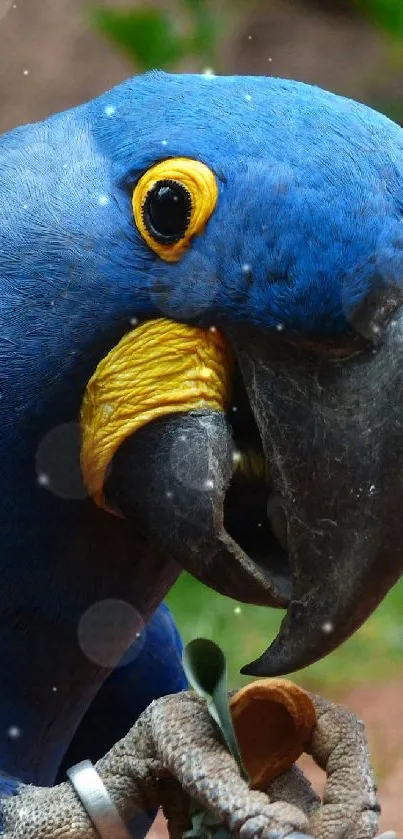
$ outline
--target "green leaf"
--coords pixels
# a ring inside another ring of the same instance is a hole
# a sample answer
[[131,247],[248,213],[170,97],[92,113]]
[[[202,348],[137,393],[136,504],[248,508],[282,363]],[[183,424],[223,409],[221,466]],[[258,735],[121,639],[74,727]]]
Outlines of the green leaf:
[[231,835],[227,829],[223,826],[219,819],[209,812],[205,811],[200,811],[197,804],[193,801],[191,801],[189,816],[190,815],[193,827],[182,835],[182,839],[231,839]]
[[[244,779],[249,780],[244,768],[231,717],[227,691],[227,665],[225,656],[220,647],[210,640],[200,638],[189,642],[186,646],[183,653],[183,665],[188,681],[198,695],[205,699],[210,714],[220,729],[226,744],[238,764]],[[190,815],[192,823],[192,829],[183,834],[182,839],[231,839],[231,835],[219,820],[212,813],[201,811],[195,802],[191,802]]]
[[209,814],[204,811],[196,810],[194,802],[191,802],[191,809],[190,813],[192,820],[192,828],[184,833],[182,839],[211,839],[212,833],[211,826],[205,824],[207,818]]
[[111,9],[99,7],[93,7],[90,11],[92,22],[95,28],[128,54],[135,62],[142,71],[158,68],[168,69],[172,67],[182,58],[186,51],[186,45],[184,39],[175,32],[171,17],[157,10],[145,10]]
[[368,16],[373,22],[387,31],[399,37],[403,37],[403,5],[402,0],[355,0],[355,3],[359,10]]
[[237,763],[245,780],[249,780],[244,767],[232,722],[227,695],[227,666],[224,654],[218,645],[208,639],[195,639],[187,644],[183,653],[183,664],[186,675],[190,684],[197,693],[206,700],[209,712],[219,727],[221,731],[227,746]]

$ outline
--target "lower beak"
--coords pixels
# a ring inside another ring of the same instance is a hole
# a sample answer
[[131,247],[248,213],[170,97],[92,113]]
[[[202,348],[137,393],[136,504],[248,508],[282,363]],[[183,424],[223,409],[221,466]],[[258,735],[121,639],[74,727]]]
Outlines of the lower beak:
[[348,359],[330,361],[278,343],[268,344],[267,337],[250,334],[237,339],[239,363],[262,439],[266,460],[286,515],[288,531],[288,557],[292,574],[292,595],[277,638],[261,657],[243,669],[242,673],[254,675],[276,675],[298,670],[325,656],[349,637],[373,611],[403,572],[403,518],[401,508],[403,484],[403,439],[402,425],[403,381],[402,372],[403,316],[398,316],[387,327],[378,346]]

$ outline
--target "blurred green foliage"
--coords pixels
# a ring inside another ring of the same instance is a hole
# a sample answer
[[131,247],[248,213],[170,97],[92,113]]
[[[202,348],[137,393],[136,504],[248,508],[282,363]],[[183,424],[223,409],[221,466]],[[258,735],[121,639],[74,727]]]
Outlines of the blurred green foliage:
[[[95,28],[129,56],[140,71],[156,68],[169,70],[176,67],[182,59],[191,56],[196,56],[208,64],[216,57],[219,26],[219,18],[209,0],[178,0],[168,5],[168,9],[158,9],[149,5],[135,9],[123,6],[122,8],[94,7],[89,11]],[[181,31],[177,23],[179,19],[183,22],[185,31]]]
[[[90,8],[90,14],[93,26],[130,57],[140,72],[155,68],[174,70],[182,60],[191,56],[215,66],[219,58],[219,35],[224,29],[224,18],[223,7],[217,7],[213,0],[172,0],[162,9],[148,1],[143,3],[139,2],[136,9],[126,4],[119,8],[97,7]],[[403,38],[403,0],[351,0],[351,8],[357,10],[379,27],[396,38]],[[246,14],[250,6],[249,0],[238,0],[237,9],[244,5]],[[181,31],[177,24],[179,20],[185,22],[185,31]],[[231,9],[228,2],[228,14]]]
[[[179,579],[167,598],[185,642],[197,637],[204,637],[219,642],[228,660],[230,687],[236,687],[250,681],[250,677],[244,677],[239,674],[240,668],[260,655],[275,635],[285,612],[238,603],[214,592],[184,573]],[[297,674],[293,678],[303,686],[318,690],[328,690],[332,696],[342,695],[347,687],[376,679],[393,678],[403,674],[403,630],[402,619],[403,579],[394,588],[367,623],[347,642],[325,659]]]
[[402,0],[354,0],[356,7],[371,20],[377,25],[389,33],[399,38],[403,38],[403,4]]
[[[225,0],[219,4],[212,0],[166,0],[163,6],[154,5],[155,0],[136,0],[135,7],[127,0],[122,0],[122,6],[111,8],[104,6],[89,6],[89,13],[93,27],[109,40],[131,60],[137,71],[142,72],[157,68],[172,71],[178,70],[182,62],[190,58],[202,69],[210,65],[220,72],[220,48],[221,38],[228,33],[228,21],[235,13],[249,15],[251,8],[250,0],[239,0],[235,3]],[[391,60],[403,61],[401,42],[403,38],[403,0],[347,0],[350,9],[361,14],[390,37],[391,45]],[[376,102],[372,104],[398,122],[403,122],[403,104],[399,101],[388,103]],[[346,12],[346,0],[332,0],[332,9]],[[254,3],[269,3],[273,0],[254,0]],[[308,6],[312,4],[312,0],[305,0]],[[398,46],[393,52],[393,42]]]

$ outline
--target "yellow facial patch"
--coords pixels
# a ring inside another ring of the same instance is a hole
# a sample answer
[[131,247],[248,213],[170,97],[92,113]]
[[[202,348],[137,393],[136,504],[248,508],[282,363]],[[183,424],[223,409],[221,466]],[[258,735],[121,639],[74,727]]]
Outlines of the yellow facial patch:
[[226,343],[218,331],[183,325],[164,319],[146,322],[124,336],[118,345],[101,361],[87,386],[81,412],[82,441],[81,462],[84,481],[89,493],[100,506],[104,506],[103,489],[106,473],[115,453],[123,441],[144,425],[160,417],[179,412],[206,409],[223,412],[227,409],[230,397],[230,386],[232,363]]
[[132,198],[133,213],[138,230],[149,247],[164,260],[170,262],[178,261],[188,247],[193,237],[202,233],[216,206],[218,195],[218,189],[215,175],[207,166],[199,161],[188,158],[171,158],[158,163],[144,173],[135,187]]

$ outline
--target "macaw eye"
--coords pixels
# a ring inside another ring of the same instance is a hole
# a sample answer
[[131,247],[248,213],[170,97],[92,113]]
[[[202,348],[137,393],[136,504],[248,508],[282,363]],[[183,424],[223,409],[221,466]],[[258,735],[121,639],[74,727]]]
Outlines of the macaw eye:
[[189,245],[193,237],[202,233],[216,205],[218,194],[217,182],[214,174],[204,163],[187,158],[172,158],[161,162],[152,167],[143,174],[134,189],[132,201],[134,217],[138,230],[150,248],[166,261],[178,261]]
[[185,236],[191,219],[192,209],[192,196],[185,186],[178,181],[170,180],[162,180],[157,182],[148,194],[143,206],[143,221],[149,233],[160,243],[173,244]]

